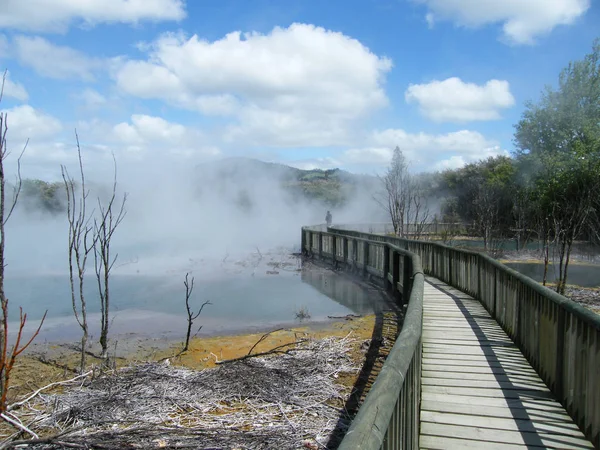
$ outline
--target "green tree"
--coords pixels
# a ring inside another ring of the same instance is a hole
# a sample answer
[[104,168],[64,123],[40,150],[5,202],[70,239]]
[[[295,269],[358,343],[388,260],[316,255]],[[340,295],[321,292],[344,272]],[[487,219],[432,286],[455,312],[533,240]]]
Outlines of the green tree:
[[570,63],[560,74],[557,88],[546,87],[539,101],[528,103],[522,118],[516,126],[515,141],[523,179],[528,188],[535,192],[535,208],[545,241],[549,247],[550,239],[554,240],[558,252],[559,266],[559,276],[557,292],[564,293],[567,279],[569,262],[573,243],[587,229],[594,229],[598,223],[598,190],[600,186],[600,40],[596,40],[590,53],[584,59]]

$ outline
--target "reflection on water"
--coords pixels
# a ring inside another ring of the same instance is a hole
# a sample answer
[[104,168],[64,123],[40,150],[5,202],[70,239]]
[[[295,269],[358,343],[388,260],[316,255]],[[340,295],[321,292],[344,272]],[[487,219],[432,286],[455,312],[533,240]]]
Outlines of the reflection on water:
[[[376,290],[367,290],[332,272],[313,272],[305,269],[301,272],[280,270],[277,275],[265,275],[265,270],[252,277],[250,272],[228,275],[226,279],[196,281],[191,303],[198,306],[207,299],[213,303],[205,308],[195,324],[203,326],[201,334],[226,334],[256,329],[263,329],[274,325],[287,326],[297,323],[295,313],[301,308],[307,308],[313,322],[327,320],[328,316],[343,316],[349,314],[368,314],[381,309],[384,301]],[[111,334],[133,333],[151,336],[164,335],[178,336],[184,334],[186,323],[183,278],[166,275],[150,276],[130,274],[113,276],[111,280]],[[48,316],[40,339],[55,340],[78,338],[79,331],[72,312],[70,290],[67,276],[44,275],[35,277],[15,277],[6,279],[6,290],[11,302],[11,320],[17,320],[19,305],[28,313],[30,328],[36,323],[47,308]],[[98,296],[93,278],[85,285],[91,334],[98,334],[99,314]]]
[[[567,283],[587,287],[600,287],[600,265],[569,265],[568,272]],[[540,263],[506,263],[505,265],[539,282],[543,280],[544,265]],[[548,282],[553,282],[558,280],[558,266],[554,264],[550,264],[548,270]]]
[[333,300],[350,309],[357,314],[365,315],[388,310],[393,306],[383,291],[374,288],[370,289],[365,288],[353,282],[349,279],[327,270],[315,270],[302,270],[302,281],[310,285]]

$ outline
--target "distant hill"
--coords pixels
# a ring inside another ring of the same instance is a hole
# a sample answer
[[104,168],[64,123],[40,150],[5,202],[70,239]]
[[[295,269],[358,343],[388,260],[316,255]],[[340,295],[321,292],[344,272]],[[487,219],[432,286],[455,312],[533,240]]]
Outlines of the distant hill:
[[220,186],[225,190],[225,185],[232,186],[237,186],[241,189],[265,182],[274,183],[290,195],[293,200],[298,200],[302,199],[320,202],[327,206],[334,207],[343,206],[358,188],[370,189],[378,182],[377,178],[363,175],[357,175],[338,169],[320,170],[322,169],[304,170],[277,163],[271,163],[249,158],[227,158],[220,160],[202,164],[197,166],[199,178],[212,186]]

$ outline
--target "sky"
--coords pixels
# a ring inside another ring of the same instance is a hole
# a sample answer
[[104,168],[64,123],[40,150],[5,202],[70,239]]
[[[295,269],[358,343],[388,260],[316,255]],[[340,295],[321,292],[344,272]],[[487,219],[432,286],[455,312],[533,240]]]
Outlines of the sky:
[[218,0],[1,0],[0,5],[0,68],[8,70],[1,107],[8,115],[8,144],[12,163],[29,138],[21,164],[24,178],[60,179],[60,164],[74,164],[77,131],[88,169],[110,164],[112,153],[123,165],[154,173],[227,157],[243,156],[305,168],[341,168],[355,173],[380,174],[389,163],[394,147],[400,146],[416,172],[456,168],[485,157],[511,153],[513,132],[527,101],[538,99],[544,85],[555,85],[561,68],[590,52],[593,40],[600,35],[600,6],[591,0]]

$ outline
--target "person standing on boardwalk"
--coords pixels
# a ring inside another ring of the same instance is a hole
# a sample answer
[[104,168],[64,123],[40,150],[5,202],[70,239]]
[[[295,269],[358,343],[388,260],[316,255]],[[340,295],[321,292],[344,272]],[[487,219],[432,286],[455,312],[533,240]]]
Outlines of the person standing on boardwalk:
[[329,210],[328,210],[326,215],[326,219],[327,227],[330,227],[332,222],[332,216]]

